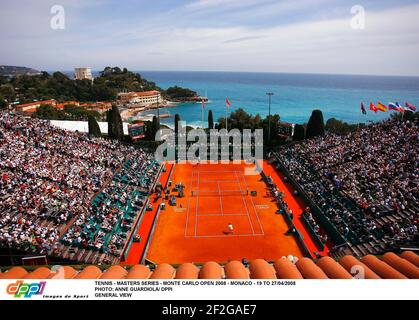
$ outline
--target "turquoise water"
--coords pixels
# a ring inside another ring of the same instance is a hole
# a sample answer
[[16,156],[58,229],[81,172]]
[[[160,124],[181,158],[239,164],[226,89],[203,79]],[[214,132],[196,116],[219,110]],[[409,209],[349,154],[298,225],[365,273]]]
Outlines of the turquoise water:
[[[295,123],[307,123],[313,109],[322,109],[326,120],[333,117],[352,123],[383,120],[393,112],[375,114],[369,111],[367,116],[361,115],[360,104],[363,100],[367,109],[371,100],[376,104],[378,100],[385,104],[391,101],[408,102],[419,107],[419,77],[348,76],[338,75],[283,74],[265,73],[237,73],[215,72],[162,72],[140,71],[142,76],[157,83],[160,87],[165,88],[176,85],[193,89],[201,95],[208,95],[210,101],[206,106],[205,121],[209,109],[213,110],[215,120],[225,116],[225,99],[229,98],[232,105],[231,112],[240,107],[252,114],[259,114],[265,117],[268,113],[268,101],[267,92],[274,92],[271,113],[278,113],[283,121]],[[172,115],[179,113],[182,119],[191,125],[201,125],[201,103],[182,103],[173,108],[168,109]],[[174,119],[163,119],[163,123],[171,123]]]

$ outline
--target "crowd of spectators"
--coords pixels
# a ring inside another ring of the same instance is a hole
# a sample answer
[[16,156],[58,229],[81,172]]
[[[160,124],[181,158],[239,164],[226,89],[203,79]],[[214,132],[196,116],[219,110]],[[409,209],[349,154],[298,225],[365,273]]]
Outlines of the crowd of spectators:
[[[97,215],[104,220],[102,232],[106,233],[115,221],[113,212],[118,210],[108,201],[95,208],[92,204],[94,197],[105,187],[104,192],[112,198],[118,185],[107,185],[125,162],[132,161],[132,170],[140,170],[140,174],[151,178],[155,170],[148,172],[144,169],[151,163],[152,155],[142,150],[111,140],[93,137],[82,133],[66,131],[52,126],[48,121],[0,113],[0,246],[29,250],[40,253],[47,253],[57,247],[61,233],[70,223],[84,224],[86,220]],[[130,189],[123,188],[124,192],[118,192],[118,201],[138,207],[141,203],[134,198]],[[143,179],[141,183],[142,190],[150,186],[149,179]],[[108,242],[112,245],[121,243],[121,239],[115,237]]]
[[312,231],[322,244],[326,244],[327,243],[329,239],[328,235],[323,232],[321,232],[321,228],[319,224],[315,219],[311,211],[310,207],[307,207],[303,213],[302,216],[303,218],[310,227]]
[[[347,135],[329,134],[294,145],[281,148],[278,153],[283,166],[288,170],[294,179],[347,240],[354,243],[363,243],[385,238],[395,245],[418,241],[419,212],[418,195],[419,176],[418,169],[419,134],[417,121],[405,121],[392,119],[380,123],[369,125]],[[395,216],[396,220],[380,225],[377,220],[387,216]],[[316,223],[312,216],[312,224]]]
[[134,160],[129,160],[120,171],[114,177],[110,184],[102,190],[89,207],[89,215],[80,215],[70,230],[66,233],[62,239],[62,243],[69,246],[75,246],[81,248],[110,254],[116,257],[120,256],[123,248],[127,240],[128,233],[132,228],[136,216],[146,204],[146,196],[154,181],[159,168],[158,163],[150,158],[149,154],[145,154]]

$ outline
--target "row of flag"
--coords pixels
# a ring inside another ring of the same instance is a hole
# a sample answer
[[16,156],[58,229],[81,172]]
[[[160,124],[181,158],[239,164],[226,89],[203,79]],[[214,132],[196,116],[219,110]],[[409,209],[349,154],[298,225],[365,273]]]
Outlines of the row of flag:
[[[405,111],[412,112],[416,112],[417,108],[413,105],[407,102],[406,103],[403,107],[400,103],[396,102],[397,103],[390,102],[387,106],[383,104],[380,102],[376,105],[371,102],[370,105],[370,110],[376,113],[379,111],[383,112],[392,111],[397,111],[403,113],[407,112]],[[361,110],[364,115],[366,115],[367,111],[363,102],[361,104]]]

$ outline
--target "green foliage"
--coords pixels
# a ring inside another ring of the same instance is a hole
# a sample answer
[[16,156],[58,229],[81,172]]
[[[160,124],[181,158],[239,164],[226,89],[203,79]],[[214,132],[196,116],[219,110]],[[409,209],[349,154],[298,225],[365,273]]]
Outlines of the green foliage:
[[305,138],[305,129],[303,125],[297,124],[296,124],[294,129],[294,133],[293,140],[296,141],[303,141]]
[[212,110],[209,110],[208,117],[208,128],[210,129],[214,129],[214,123],[213,114]]
[[15,90],[12,84],[8,83],[2,83],[0,86],[0,96],[4,97],[2,98],[10,102],[12,102],[14,101],[16,97]]
[[391,116],[392,119],[402,120],[402,119],[406,121],[412,121],[416,119],[419,119],[419,112],[414,112],[406,111],[404,114],[400,113],[393,113]]
[[122,119],[117,106],[113,105],[111,111],[110,109],[107,113],[108,131],[108,135],[110,138],[122,141],[124,137]]
[[41,105],[34,114],[34,117],[50,120],[58,120],[81,121],[88,121],[89,117],[92,117],[96,119],[100,119],[100,114],[96,111],[91,110],[87,110],[82,107],[72,105],[68,105],[64,106],[64,110],[59,110],[51,105]]
[[161,91],[162,89],[157,86],[154,82],[148,81],[138,74],[128,71],[125,67],[122,71],[119,67],[110,68],[112,67],[107,67],[101,72],[101,76],[95,79],[94,84],[100,86],[105,86],[113,92],[118,92],[123,89],[127,91],[139,92],[153,90],[157,90]]
[[[257,129],[263,129],[265,141],[270,141],[274,143],[278,140],[278,136],[280,125],[280,115],[271,115],[271,137],[268,137],[269,127],[269,117],[263,118],[258,114],[253,116],[242,109],[238,109],[231,113],[228,119],[228,130],[237,129],[241,131],[245,129],[249,129],[253,131]],[[220,118],[217,125],[214,127],[217,129],[226,129],[226,123],[225,118]]]
[[34,114],[34,118],[35,117],[48,120],[66,120],[64,112],[60,110],[55,109],[52,105],[41,105]]
[[[238,129],[241,131],[244,129],[249,129],[254,130],[263,128],[263,124],[260,115],[253,116],[249,114],[244,110],[240,108],[235,111],[231,113],[228,119],[228,125],[229,129]],[[225,118],[220,118],[218,121],[218,126],[215,128],[221,129],[226,128]]]
[[279,132],[280,123],[280,119],[279,115],[275,114],[277,115],[271,115],[271,125],[270,123],[271,128],[270,132],[271,134],[269,138],[268,134],[269,136],[269,116],[262,120],[262,127],[264,131],[264,137],[265,141],[270,142],[277,140],[277,139]]
[[157,116],[153,116],[151,129],[152,131],[152,140],[155,140],[155,137],[160,128],[160,125],[159,120]]
[[314,110],[307,125],[306,136],[307,139],[319,136],[324,135],[325,131],[325,128],[323,115],[321,110]]
[[101,131],[98,123],[95,117],[89,114],[88,121],[89,134],[97,137],[101,136]]
[[7,107],[7,103],[3,96],[0,95],[0,109],[5,109]]
[[186,99],[190,98],[194,98],[198,96],[196,92],[189,89],[184,88],[176,86],[175,87],[171,87],[166,90],[165,95],[169,100],[173,100],[173,101]]
[[329,132],[335,133],[336,134],[345,135],[356,130],[358,126],[359,125],[352,125],[337,119],[333,118],[330,118],[326,123],[325,129]]
[[18,88],[20,103],[24,103],[31,102],[35,100],[46,100],[53,99],[61,101],[70,101],[74,100],[82,102],[103,101],[114,101],[117,97],[117,93],[122,90],[135,91],[161,90],[155,83],[143,79],[141,75],[130,72],[125,67],[124,71],[117,67],[113,68],[107,67],[101,73],[99,77],[95,78],[93,82],[89,80],[74,80],[60,72],[56,72],[51,75],[44,71],[41,75],[27,76],[24,75],[7,80],[2,79],[0,83],[0,94],[10,101],[14,101],[15,97],[14,88]]

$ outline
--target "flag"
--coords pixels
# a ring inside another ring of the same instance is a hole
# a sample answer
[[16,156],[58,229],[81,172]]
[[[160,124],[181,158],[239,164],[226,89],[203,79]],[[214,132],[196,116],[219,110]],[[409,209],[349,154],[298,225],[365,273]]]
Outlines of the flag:
[[378,102],[377,108],[379,111],[386,112],[387,110],[387,106],[386,106],[380,102]]
[[226,100],[226,107],[227,109],[231,107],[231,103],[229,101],[227,97]]
[[418,109],[416,107],[407,102],[406,103],[406,107],[412,111],[414,111],[414,112]]
[[396,104],[391,102],[392,103],[389,103],[388,109],[391,110],[396,111],[400,111],[400,109]]
[[363,101],[361,104],[361,109],[363,114],[366,115],[367,113],[366,109],[365,108]]
[[411,110],[406,107],[403,107],[400,103],[396,102],[396,106],[397,106],[400,112],[404,113],[405,111],[409,111]]
[[370,110],[374,111],[376,114],[378,111],[378,109],[371,101],[370,106]]

